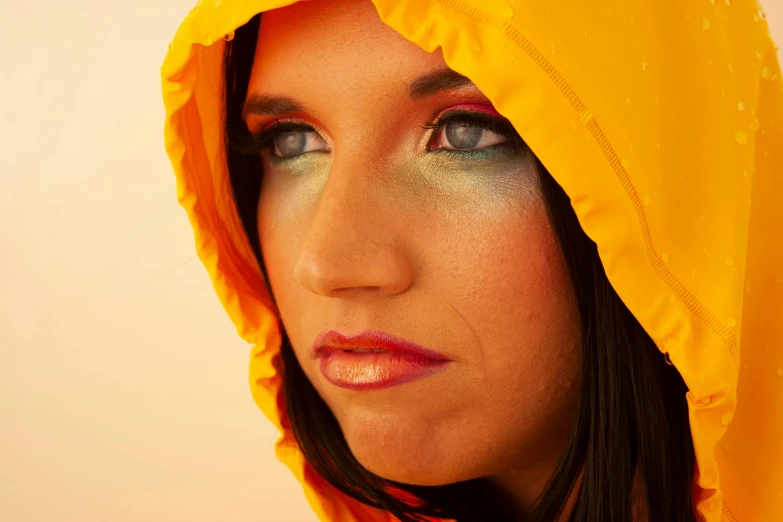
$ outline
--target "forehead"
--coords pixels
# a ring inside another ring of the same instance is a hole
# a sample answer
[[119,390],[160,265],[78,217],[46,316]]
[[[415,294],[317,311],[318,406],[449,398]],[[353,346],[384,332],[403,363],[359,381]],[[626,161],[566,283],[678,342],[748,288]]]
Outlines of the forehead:
[[395,94],[397,88],[406,94],[409,83],[422,74],[447,67],[440,51],[429,53],[410,42],[382,22],[370,0],[315,0],[302,2],[262,14],[261,26],[249,91],[278,93],[323,94],[332,91],[336,94],[385,91],[385,94]]

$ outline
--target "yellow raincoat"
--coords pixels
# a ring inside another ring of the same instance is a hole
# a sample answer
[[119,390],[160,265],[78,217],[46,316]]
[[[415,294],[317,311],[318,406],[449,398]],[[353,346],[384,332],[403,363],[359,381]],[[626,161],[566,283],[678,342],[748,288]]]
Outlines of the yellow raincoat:
[[[513,125],[570,197],[584,230],[597,244],[608,278],[624,302],[680,372],[690,390],[687,396],[696,457],[694,498],[700,517],[707,522],[783,521],[783,81],[764,15],[755,0],[609,0],[552,2],[547,0],[373,0],[384,23],[428,52],[441,48],[448,66],[471,79]],[[387,521],[390,517],[346,497],[321,480],[303,460],[279,404],[281,376],[271,363],[280,345],[279,323],[234,209],[222,149],[222,61],[224,45],[236,29],[260,12],[290,4],[296,0],[201,0],[187,16],[172,41],[162,69],[166,146],[177,177],[179,198],[194,227],[197,250],[212,279],[218,295],[242,337],[251,344],[250,381],[256,404],[281,431],[275,453],[300,480],[313,510],[325,521]]]

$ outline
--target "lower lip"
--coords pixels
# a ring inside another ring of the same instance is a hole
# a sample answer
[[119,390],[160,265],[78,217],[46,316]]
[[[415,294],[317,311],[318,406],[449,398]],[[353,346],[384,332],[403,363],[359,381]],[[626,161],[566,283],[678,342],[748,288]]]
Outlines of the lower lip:
[[320,369],[325,378],[334,385],[355,390],[368,390],[384,388],[405,383],[428,376],[443,370],[450,361],[446,360],[436,360],[389,352],[378,352],[362,353],[338,351],[332,351],[320,358]]

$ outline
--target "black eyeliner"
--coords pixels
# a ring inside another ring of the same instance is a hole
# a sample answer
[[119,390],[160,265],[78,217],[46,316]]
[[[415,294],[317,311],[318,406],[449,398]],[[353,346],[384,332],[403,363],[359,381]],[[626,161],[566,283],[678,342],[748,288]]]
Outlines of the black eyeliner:
[[[488,147],[489,149],[500,148],[506,146],[513,146],[517,148],[523,148],[525,144],[512,125],[507,119],[500,117],[489,115],[481,112],[461,109],[446,112],[442,115],[434,122],[422,124],[422,128],[432,130],[428,143],[430,142],[437,132],[441,130],[446,124],[454,122],[466,124],[472,126],[476,126],[504,137],[507,141]],[[465,154],[472,151],[466,151],[454,149],[440,148],[428,152],[455,154]]]
[[476,111],[462,110],[457,109],[446,113],[440,116],[435,122],[429,123],[425,123],[421,126],[426,129],[437,129],[450,122],[459,122],[477,126],[490,131],[495,132],[509,139],[513,138],[516,132],[508,120]]

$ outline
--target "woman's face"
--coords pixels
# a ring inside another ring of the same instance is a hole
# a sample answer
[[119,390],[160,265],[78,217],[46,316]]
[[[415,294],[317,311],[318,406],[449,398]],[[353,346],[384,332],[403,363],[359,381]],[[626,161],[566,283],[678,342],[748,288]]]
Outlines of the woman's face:
[[[418,485],[439,485],[481,477],[502,477],[513,471],[531,481],[548,473],[568,438],[574,413],[579,365],[579,320],[567,272],[549,224],[531,154],[514,140],[512,129],[474,85],[449,71],[440,52],[426,53],[382,23],[370,1],[318,0],[264,13],[248,96],[247,121],[251,131],[265,130],[271,147],[263,153],[263,183],[258,219],[264,260],[283,323],[304,372],[338,420],[350,449],[365,468],[387,479]],[[388,387],[359,389],[335,385],[321,372],[321,359],[312,352],[319,334],[330,329],[348,336],[367,330],[383,331],[443,354],[451,361],[427,376]]]

